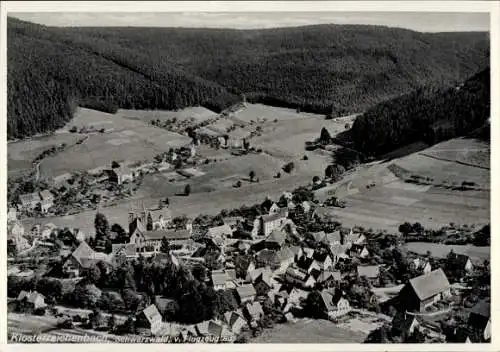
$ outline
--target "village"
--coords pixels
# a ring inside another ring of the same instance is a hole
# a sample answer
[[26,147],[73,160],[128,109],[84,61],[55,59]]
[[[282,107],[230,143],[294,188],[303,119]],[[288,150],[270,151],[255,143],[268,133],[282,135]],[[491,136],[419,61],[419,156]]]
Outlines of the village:
[[[406,250],[403,245],[418,236],[423,237],[437,231],[424,229],[421,224],[402,224],[398,234],[357,227],[344,227],[335,217],[335,208],[318,202],[311,187],[300,187],[290,192],[286,192],[277,200],[265,199],[261,204],[221,212],[218,216],[173,217],[169,201],[156,209],[147,209],[143,204],[129,210],[127,227],[108,223],[104,210],[96,211],[93,234],[73,228],[61,228],[49,223],[25,229],[18,219],[16,207],[8,212],[8,274],[9,320],[33,316],[47,317],[52,323],[47,332],[81,329],[113,336],[134,335],[171,338],[178,342],[249,342],[277,325],[297,324],[306,319],[329,321],[332,329],[347,329],[368,334],[363,341],[374,343],[409,342],[482,342],[490,340],[490,263],[452,252],[438,258],[431,253],[419,254]],[[450,225],[438,232],[454,237],[463,232],[477,242],[489,243],[489,226],[480,229]],[[119,183],[132,181],[117,175]],[[31,333],[44,333],[43,329],[36,329]]]

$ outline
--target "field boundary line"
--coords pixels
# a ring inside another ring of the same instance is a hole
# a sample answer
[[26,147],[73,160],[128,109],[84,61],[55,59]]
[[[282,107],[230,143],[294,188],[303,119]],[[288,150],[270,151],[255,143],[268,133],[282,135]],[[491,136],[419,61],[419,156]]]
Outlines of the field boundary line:
[[453,162],[467,166],[474,167],[487,170],[491,170],[490,169],[489,167],[486,167],[475,164],[465,162],[454,159],[450,159],[446,158],[438,157],[425,153],[420,153],[420,155],[434,159],[442,161]]

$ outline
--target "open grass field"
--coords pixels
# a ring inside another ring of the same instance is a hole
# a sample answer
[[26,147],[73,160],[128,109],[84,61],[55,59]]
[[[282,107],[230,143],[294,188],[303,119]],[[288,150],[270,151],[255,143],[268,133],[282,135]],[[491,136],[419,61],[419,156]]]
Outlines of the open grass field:
[[[53,156],[45,158],[39,168],[43,177],[54,177],[68,172],[88,170],[93,168],[109,166],[113,160],[129,162],[142,161],[150,161],[156,154],[166,151],[170,148],[184,145],[190,142],[189,137],[150,126],[141,121],[128,120],[118,115],[111,115],[87,109],[80,109],[74,119],[66,126],[88,126],[92,124],[96,127],[98,120],[102,122],[108,132],[101,134],[90,134],[85,142],[67,149]],[[61,139],[65,136],[82,139],[82,135],[61,132],[55,136],[57,140]]]
[[36,137],[30,140],[19,141],[8,143],[7,147],[8,165],[8,173],[10,177],[20,173],[31,169],[33,160],[44,151],[52,147],[65,143],[70,146],[83,137],[80,135],[72,134],[66,133],[68,134],[55,134],[50,136]]
[[456,160],[456,161],[485,168],[490,168],[490,145],[483,141],[467,138],[458,138],[443,142],[430,148],[425,151],[425,154],[439,158],[449,160]]
[[302,319],[295,323],[289,323],[277,325],[272,329],[266,330],[259,336],[250,340],[251,343],[287,343],[291,344],[296,343],[361,343],[366,338],[367,334],[337,327],[334,323],[326,320],[320,320]]
[[247,103],[246,108],[239,111],[234,114],[234,117],[238,120],[249,123],[252,121],[257,122],[265,120],[268,121],[273,121],[276,119],[279,121],[289,121],[299,119],[303,119],[313,117],[318,117],[319,115],[308,113],[301,112],[299,113],[294,109],[275,107],[270,106],[261,104],[253,104]]
[[458,254],[463,254],[475,259],[482,260],[490,260],[490,247],[478,247],[471,245],[449,245],[432,243],[422,242],[412,242],[405,244],[406,249],[413,252],[424,255],[429,251],[430,251],[433,256],[440,258],[445,258],[452,248],[454,252]]
[[174,118],[178,120],[191,120],[194,122],[200,122],[217,117],[217,113],[203,107],[190,107],[176,111],[158,110],[141,110],[119,109],[116,114],[128,119],[136,119],[148,123],[154,119],[158,119],[161,121],[170,120]]
[[41,333],[48,330],[55,328],[57,324],[57,318],[50,316],[38,316],[25,314],[15,313],[8,313],[8,331],[11,333],[32,334]]
[[490,172],[489,167],[490,149],[488,144],[472,139],[466,139],[460,138],[441,143],[417,153],[411,154],[395,161],[397,165],[419,176],[431,177],[434,183],[441,183],[451,185],[460,185],[463,181],[474,182],[480,187],[486,189],[490,189]]

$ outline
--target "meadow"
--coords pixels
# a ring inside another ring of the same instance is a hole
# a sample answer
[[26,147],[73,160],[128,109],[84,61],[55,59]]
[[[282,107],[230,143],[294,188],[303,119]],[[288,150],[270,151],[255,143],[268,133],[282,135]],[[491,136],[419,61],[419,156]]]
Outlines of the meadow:
[[302,319],[297,322],[277,325],[272,329],[263,331],[262,335],[250,340],[251,343],[285,343],[289,344],[298,343],[362,343],[366,337],[368,332],[364,333],[357,331],[350,330],[338,327],[333,323],[327,320],[320,320]]
[[[173,216],[185,215],[195,217],[201,214],[216,214],[223,209],[230,209],[262,202],[268,196],[277,199],[282,193],[310,183],[314,176],[322,176],[327,165],[333,161],[329,152],[320,150],[306,151],[304,147],[305,142],[319,137],[321,128],[325,127],[332,136],[345,130],[345,126],[354,116],[331,120],[325,120],[324,116],[298,113],[294,110],[278,108],[276,114],[270,114],[267,122],[257,122],[242,129],[261,127],[260,134],[250,139],[251,147],[262,149],[262,153],[234,156],[226,149],[217,150],[204,145],[197,148],[197,155],[211,159],[209,163],[196,166],[203,175],[186,178],[169,171],[162,174],[147,175],[136,195],[118,204],[101,209],[110,221],[125,225],[130,204],[144,202],[147,207],[155,208],[161,198],[170,197]],[[458,139],[438,144],[430,148],[413,150],[387,161],[380,161],[362,165],[347,173],[342,181],[327,187],[335,190],[337,187],[347,200],[347,207],[334,209],[338,219],[347,226],[361,225],[367,228],[380,229],[396,232],[400,224],[406,221],[421,222],[425,227],[437,228],[452,222],[459,224],[484,224],[489,222],[489,170],[452,161],[439,160],[441,153],[447,153],[445,158],[450,158],[450,151],[463,158],[462,150],[479,150],[489,152],[487,146],[475,140]],[[107,115],[103,119],[109,119],[108,128],[115,128],[109,133],[91,135],[86,142],[43,161],[41,169],[48,175],[56,175],[73,169],[88,169],[100,165],[108,165],[114,160],[135,160],[149,158],[173,145],[188,142],[187,137],[148,125],[142,120],[128,120],[119,115]],[[429,185],[418,185],[405,182],[392,173],[388,167],[392,164],[400,166],[415,174],[433,178],[435,182],[445,180],[452,182],[473,181],[486,188],[480,190],[463,191]],[[25,224],[52,222],[60,226],[78,227],[84,231],[93,232],[93,219],[96,211],[87,211],[66,217],[39,219],[27,219]],[[264,108],[258,104],[247,104],[247,109],[234,113],[237,118],[256,120],[260,112],[273,111],[271,107]],[[94,123],[97,118],[84,108],[68,126],[77,121],[82,124]],[[295,168],[289,175],[280,168],[288,161],[294,161]],[[180,195],[187,184],[191,184],[191,194],[187,196]],[[260,182],[249,182],[249,171],[253,171]],[[426,157],[424,153],[433,153],[437,158]],[[237,181],[241,181],[241,188],[232,187]],[[281,116],[281,120],[274,122],[272,116]],[[279,171],[282,177],[274,178]],[[178,181],[169,182],[172,178]]]

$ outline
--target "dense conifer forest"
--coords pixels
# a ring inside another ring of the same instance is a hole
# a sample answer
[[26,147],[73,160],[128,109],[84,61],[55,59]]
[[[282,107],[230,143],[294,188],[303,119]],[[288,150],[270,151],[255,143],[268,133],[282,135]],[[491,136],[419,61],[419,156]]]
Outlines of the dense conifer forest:
[[429,144],[434,144],[447,139],[470,134],[478,138],[489,140],[490,96],[490,69],[485,69],[459,85],[447,88],[437,88],[431,87],[418,89],[413,92],[391,100],[378,104],[357,118],[350,131],[350,135],[357,149],[367,155],[378,156],[414,142],[423,141]]
[[248,101],[289,107],[336,116],[363,111],[380,102],[412,91],[422,86],[448,86],[464,80],[485,67],[489,60],[489,35],[485,33],[439,33],[431,34],[377,26],[329,25],[259,30],[162,28],[59,28],[42,26],[8,18],[8,137],[18,138],[53,130],[68,121],[76,106],[80,105],[111,112],[118,108],[176,109],[199,104],[218,112],[238,101],[243,93]]

